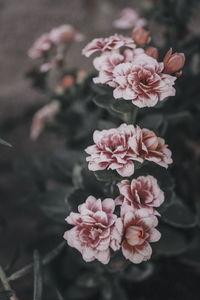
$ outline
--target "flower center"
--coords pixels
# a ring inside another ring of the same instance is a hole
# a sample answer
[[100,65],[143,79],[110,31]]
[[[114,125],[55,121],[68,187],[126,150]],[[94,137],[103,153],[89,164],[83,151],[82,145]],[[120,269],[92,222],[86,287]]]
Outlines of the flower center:
[[126,232],[125,237],[129,245],[133,246],[140,245],[144,242],[145,238],[144,235],[144,231],[142,227],[136,226],[131,226],[127,228]]

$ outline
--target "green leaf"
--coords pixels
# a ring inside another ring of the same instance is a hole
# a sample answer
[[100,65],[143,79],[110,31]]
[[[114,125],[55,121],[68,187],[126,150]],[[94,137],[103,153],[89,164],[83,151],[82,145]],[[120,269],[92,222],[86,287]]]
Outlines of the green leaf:
[[2,139],[0,139],[0,144],[10,147],[12,147],[12,145],[4,140]]
[[111,109],[115,111],[115,112],[122,113],[132,112],[135,109],[137,109],[132,103],[131,101],[121,100],[115,100],[111,105]]
[[188,206],[183,203],[178,197],[176,197],[174,202],[166,208],[166,209],[162,214],[162,220],[166,223],[172,226],[179,228],[189,228],[194,227],[197,223],[197,219],[193,212],[192,212]]
[[38,251],[36,250],[35,249],[33,257],[34,259],[34,293],[33,300],[41,300],[42,298],[43,281],[42,270],[42,265],[40,255]]
[[46,216],[55,221],[61,223],[65,223],[65,219],[67,215],[68,215],[70,211],[70,207],[66,200],[68,196],[72,191],[74,189],[70,188],[67,188],[69,189],[61,189],[49,191],[42,195],[39,199],[39,206],[40,208]]
[[138,265],[132,265],[131,263],[130,267],[127,268],[125,272],[122,273],[122,278],[130,282],[141,282],[147,279],[148,277],[152,275],[154,268],[153,269],[153,264],[149,262],[145,262],[145,263]]
[[122,177],[114,171],[112,170],[104,170],[100,171],[95,171],[94,173],[96,177],[99,181],[105,181],[122,180]]
[[198,230],[197,229],[196,234],[193,240],[190,244],[187,251],[183,254],[180,257],[181,262],[182,262],[188,265],[195,267],[200,267],[200,230]]
[[93,102],[98,106],[102,108],[110,109],[110,107],[113,102],[114,101],[116,101],[111,97],[113,96],[107,95],[99,95],[93,98]]
[[161,238],[158,242],[151,244],[153,249],[153,253],[156,255],[169,256],[178,255],[186,251],[188,246],[188,242],[183,232],[182,231],[166,225],[162,224],[163,225],[160,225],[158,229],[161,233]]

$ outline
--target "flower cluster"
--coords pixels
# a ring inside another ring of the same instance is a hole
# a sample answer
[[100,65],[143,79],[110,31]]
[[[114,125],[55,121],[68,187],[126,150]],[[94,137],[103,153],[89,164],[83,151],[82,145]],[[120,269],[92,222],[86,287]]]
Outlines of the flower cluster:
[[47,72],[55,66],[61,65],[64,58],[64,54],[65,46],[70,43],[76,41],[78,42],[83,40],[83,35],[77,32],[73,26],[68,24],[66,25],[62,25],[56,28],[53,28],[50,32],[42,34],[34,43],[28,52],[29,57],[33,59],[42,59],[42,64],[40,68],[40,72]]
[[133,175],[135,167],[134,166],[136,162],[142,163],[146,160],[151,161],[161,166],[166,168],[172,163],[171,152],[163,139],[156,136],[154,132],[147,129],[142,129],[138,126],[128,125],[124,123],[117,128],[99,131],[96,130],[93,135],[93,139],[95,144],[86,148],[85,152],[91,156],[87,156],[88,166],[90,171],[96,171],[108,169],[115,170],[122,176],[125,177]]
[[[118,185],[121,195],[117,198],[120,198],[120,202],[109,198],[102,201],[91,196],[87,198],[85,203],[81,204],[78,208],[78,213],[71,212],[66,221],[74,227],[64,233],[64,237],[70,246],[80,251],[85,261],[89,262],[96,259],[105,264],[109,262],[111,255],[111,250],[116,251],[121,248],[123,255],[129,260],[134,263],[140,263],[151,258],[152,250],[149,243],[159,241],[161,234],[156,228],[158,221],[156,214],[152,207],[161,205],[164,200],[163,193],[160,189],[155,178],[148,176],[146,177],[141,177],[131,182],[123,181]],[[115,209],[119,203],[121,206],[121,211],[118,217]]]
[[[94,144],[86,148],[88,167],[90,171],[113,170],[123,177],[130,177],[117,183],[119,194],[115,200],[110,198],[102,201],[91,196],[87,198],[86,202],[78,207],[78,213],[72,212],[65,220],[74,227],[65,232],[64,237],[70,246],[81,252],[84,260],[88,262],[96,259],[106,265],[109,261],[113,251],[121,250],[126,259],[137,264],[150,259],[152,252],[151,243],[159,241],[161,234],[157,229],[159,213],[157,209],[164,201],[164,194],[158,184],[157,179],[150,175],[131,179],[138,164],[150,161],[166,169],[172,162],[171,153],[164,139],[158,136],[151,130],[134,125],[123,123],[119,127],[100,131],[96,130],[93,135]],[[150,32],[138,25],[132,32],[131,38],[116,34],[106,38],[96,38],[83,49],[83,54],[88,57],[96,52],[100,52],[100,56],[96,57],[93,62],[94,66],[98,72],[98,76],[94,79],[94,83],[106,84],[113,88],[113,95],[115,99],[131,100],[137,107],[148,107],[153,106],[167,97],[175,95],[174,82],[181,74],[181,69],[186,61],[183,53],[172,53],[172,48],[168,51],[162,62],[158,61],[158,49],[152,46],[143,48],[150,40]],[[114,24],[125,28],[137,20],[138,16],[129,10],[123,12],[122,16]]]
[[115,99],[119,99],[130,100],[135,105],[139,107],[151,107],[156,105],[159,101],[163,101],[167,97],[175,95],[174,83],[177,77],[181,75],[180,71],[186,61],[183,53],[176,53],[172,54],[172,50],[170,49],[164,58],[163,62],[158,62],[158,50],[154,47],[150,47],[146,49],[136,46],[145,46],[150,40],[150,32],[141,27],[136,27],[132,33],[132,38],[116,34],[106,38],[97,38],[90,42],[82,51],[83,55],[88,57],[94,53],[100,51],[100,56],[96,57],[93,62],[95,68],[98,72],[98,76],[94,80],[95,83],[106,84],[114,88],[113,95]]

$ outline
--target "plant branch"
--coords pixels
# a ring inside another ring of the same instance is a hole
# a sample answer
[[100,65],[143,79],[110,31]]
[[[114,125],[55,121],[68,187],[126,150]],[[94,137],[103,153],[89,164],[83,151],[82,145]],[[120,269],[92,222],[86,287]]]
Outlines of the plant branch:
[[0,266],[0,279],[5,290],[6,291],[11,291],[12,293],[12,297],[11,295],[10,300],[18,300],[18,299],[15,293],[12,289],[10,285],[9,281],[1,265]]
[[[52,261],[57,255],[61,252],[65,245],[65,244],[64,240],[63,242],[59,244],[56,248],[51,251],[45,256],[44,256],[42,260],[42,264],[45,265]],[[32,271],[33,269],[33,263],[30,263],[30,264],[22,268],[11,275],[8,278],[9,281],[13,281],[18,279],[26,275]]]

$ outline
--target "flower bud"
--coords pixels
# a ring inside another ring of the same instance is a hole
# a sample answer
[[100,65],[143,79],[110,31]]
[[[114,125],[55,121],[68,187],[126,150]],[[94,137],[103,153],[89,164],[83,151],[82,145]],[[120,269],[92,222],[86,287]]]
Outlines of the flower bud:
[[159,56],[158,49],[155,47],[151,47],[153,46],[149,47],[145,50],[145,52],[146,54],[151,57],[155,59],[158,59],[158,54]]
[[170,48],[168,52],[166,54],[163,61],[164,65],[164,71],[162,71],[166,74],[172,74],[178,72],[177,74],[180,74],[180,72],[179,72],[183,67],[185,63],[185,55],[183,53],[179,53],[175,52],[176,53],[172,54],[172,48]]
[[150,31],[148,31],[142,27],[135,27],[137,28],[133,29],[132,33],[132,37],[136,44],[141,45],[139,46],[143,46],[147,44],[150,40]]

